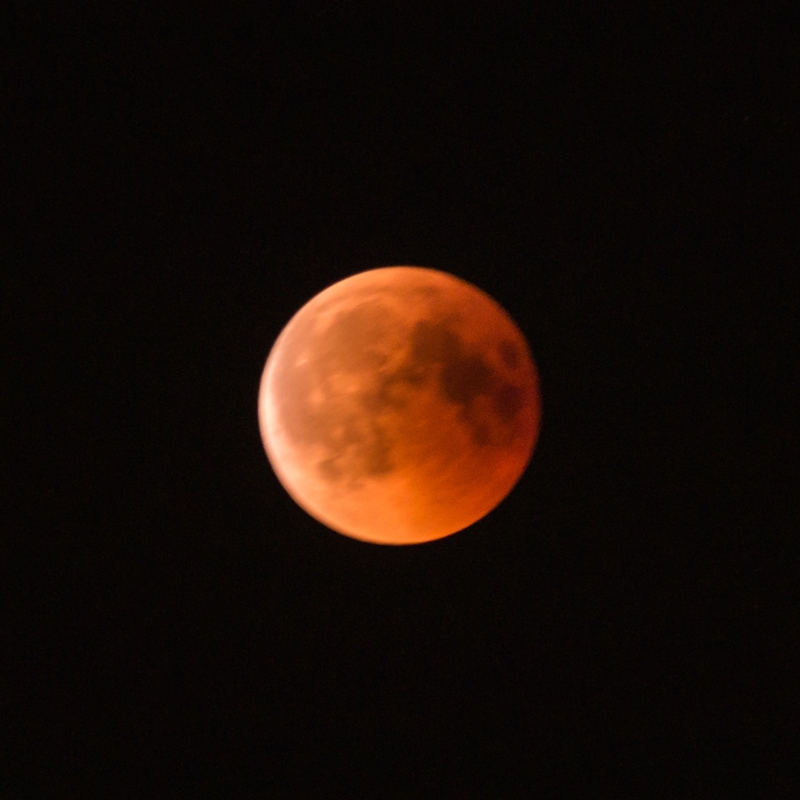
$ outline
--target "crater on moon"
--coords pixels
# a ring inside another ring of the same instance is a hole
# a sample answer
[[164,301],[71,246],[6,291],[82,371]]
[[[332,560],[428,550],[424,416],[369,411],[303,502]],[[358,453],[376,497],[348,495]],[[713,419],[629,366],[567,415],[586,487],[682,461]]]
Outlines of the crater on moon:
[[259,401],[260,425],[267,453],[280,480],[302,507],[337,531],[367,540],[394,544],[427,541],[460,530],[486,514],[510,491],[527,464],[538,434],[540,402],[536,372],[524,338],[508,315],[488,295],[451,275],[418,267],[388,267],[356,275],[330,287],[304,306],[281,333],[266,363]]

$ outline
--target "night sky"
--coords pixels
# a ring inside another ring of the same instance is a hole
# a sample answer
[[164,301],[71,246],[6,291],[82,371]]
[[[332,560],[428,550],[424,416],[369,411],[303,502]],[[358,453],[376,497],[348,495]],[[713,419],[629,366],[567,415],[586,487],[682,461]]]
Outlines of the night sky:
[[[220,9],[192,3],[179,11],[124,2],[39,11],[12,1],[4,53],[4,214],[12,224],[2,295],[4,452],[1,629],[2,797],[630,797],[795,796],[800,788],[790,757],[797,744],[797,503],[799,114],[791,15],[698,3],[690,12],[622,4],[596,14],[567,5],[430,3],[422,13],[403,2],[319,1]],[[541,437],[529,468],[506,501],[464,532],[427,545],[397,548],[365,544],[331,532],[298,508],[275,479],[260,442],[256,405],[260,374],[273,341],[294,313],[321,289],[355,272],[392,264],[425,265],[461,276],[496,297],[524,331],[539,368],[543,400]]]

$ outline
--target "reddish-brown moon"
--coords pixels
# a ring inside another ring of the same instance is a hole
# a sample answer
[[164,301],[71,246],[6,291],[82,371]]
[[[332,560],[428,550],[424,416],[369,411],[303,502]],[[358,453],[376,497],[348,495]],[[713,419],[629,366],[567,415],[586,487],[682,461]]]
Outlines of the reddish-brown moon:
[[356,274],[327,288],[302,307],[282,331],[271,350],[262,375],[258,405],[260,429],[266,452],[280,482],[302,508],[333,530],[359,540],[385,544],[412,544],[438,539],[468,527],[494,509],[517,483],[532,455],[540,426],[541,402],[537,372],[524,336],[503,308],[479,288],[449,274],[422,267],[390,266]]

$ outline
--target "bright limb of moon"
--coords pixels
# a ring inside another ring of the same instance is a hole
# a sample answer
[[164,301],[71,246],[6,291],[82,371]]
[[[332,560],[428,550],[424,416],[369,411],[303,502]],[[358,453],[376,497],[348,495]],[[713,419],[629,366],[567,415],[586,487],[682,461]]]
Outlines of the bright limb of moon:
[[426,268],[394,265],[356,274],[325,289],[299,310],[277,338],[263,370],[258,405],[260,430],[266,453],[280,482],[301,507],[331,529],[354,538],[384,544],[409,544],[434,540],[464,529],[489,513],[506,497],[527,467],[538,436],[542,408],[538,377],[526,340],[509,315],[486,293],[453,275]]

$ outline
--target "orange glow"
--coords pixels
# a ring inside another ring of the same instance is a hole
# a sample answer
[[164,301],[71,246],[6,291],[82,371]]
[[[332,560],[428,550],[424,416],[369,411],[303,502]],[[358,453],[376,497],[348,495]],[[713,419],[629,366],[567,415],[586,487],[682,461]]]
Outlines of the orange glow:
[[385,544],[412,544],[441,538],[471,525],[495,508],[508,495],[528,464],[538,435],[541,405],[537,373],[525,339],[507,313],[486,293],[451,275],[422,267],[385,267],[354,275],[324,290],[299,310],[279,336],[264,367],[259,396],[259,420],[263,443],[272,466],[287,492],[310,514],[333,530],[358,539]]

